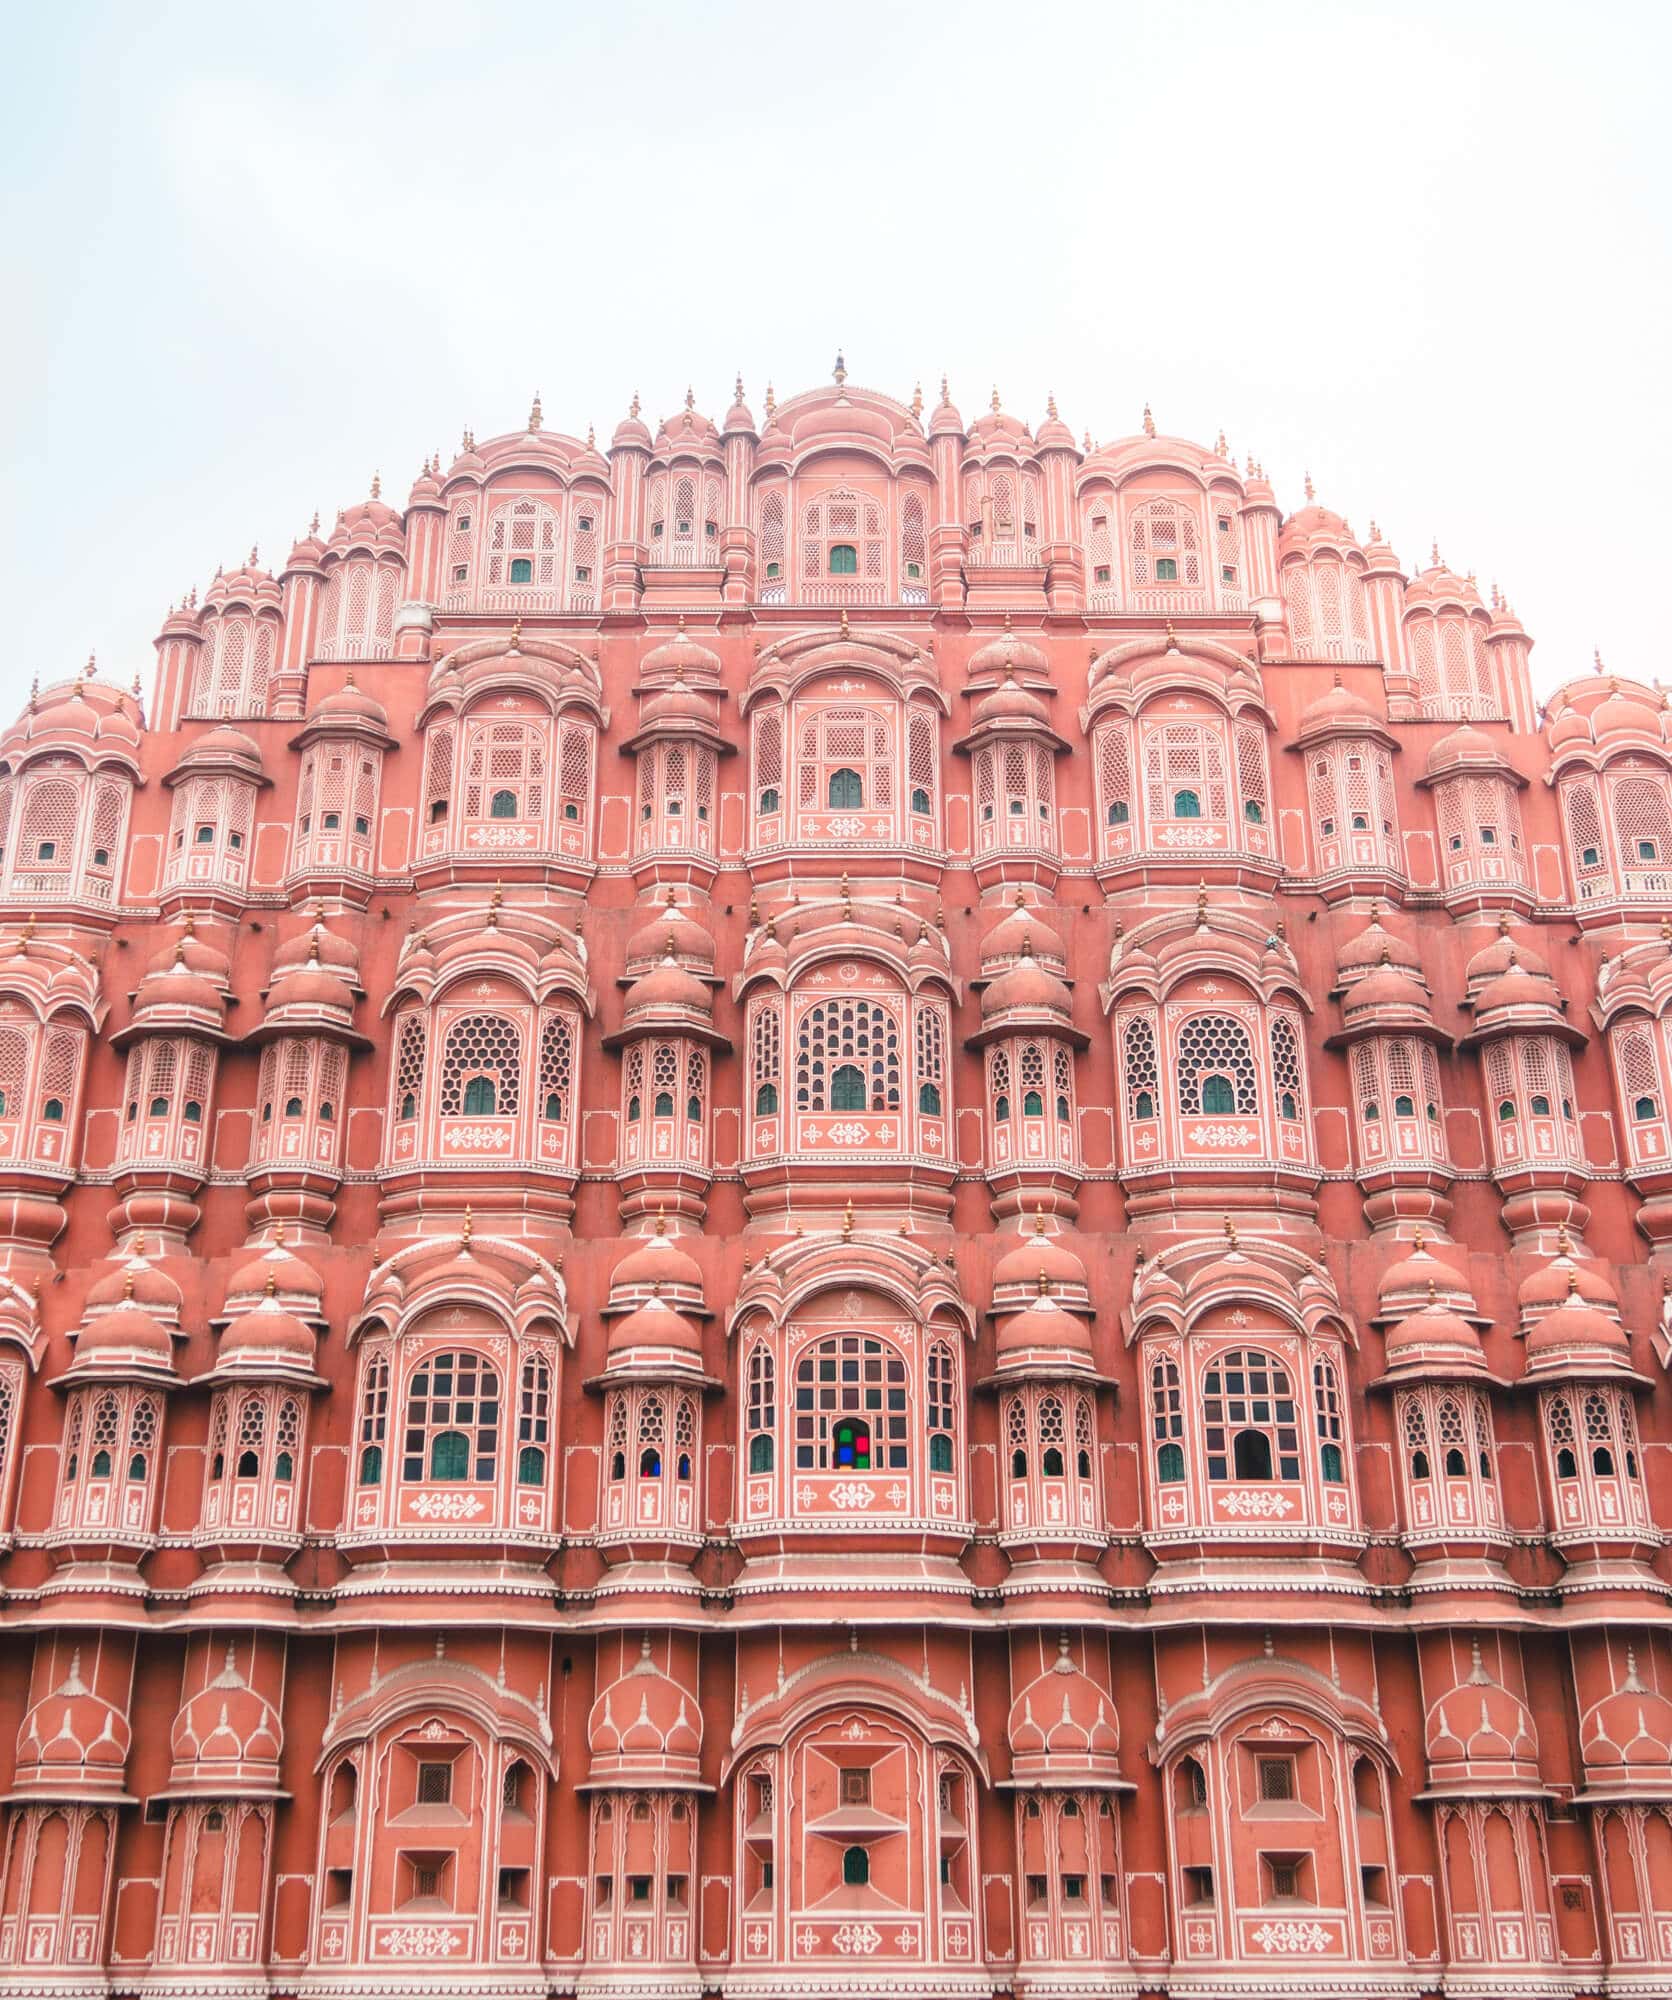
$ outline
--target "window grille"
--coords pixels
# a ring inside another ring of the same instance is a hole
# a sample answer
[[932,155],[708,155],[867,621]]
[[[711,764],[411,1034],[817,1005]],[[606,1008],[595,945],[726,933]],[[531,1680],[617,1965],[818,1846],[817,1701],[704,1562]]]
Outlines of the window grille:
[[522,1033],[514,1023],[500,1016],[483,1014],[463,1017],[448,1029],[443,1052],[440,1107],[443,1116],[459,1116],[471,1108],[464,1101],[470,1082],[485,1079],[492,1085],[492,1099],[487,1108],[490,1114],[508,1118],[518,1113]]
[[498,1372],[478,1354],[466,1350],[432,1355],[415,1368],[408,1391],[403,1446],[402,1478],[409,1482],[432,1478],[473,1479],[478,1483],[491,1483],[495,1476],[500,1413]]
[[1210,1111],[1213,1094],[1204,1087],[1215,1078],[1228,1086],[1236,1115],[1254,1115],[1258,1107],[1255,1062],[1246,1027],[1232,1017],[1216,1014],[1201,1014],[1188,1017],[1178,1030],[1177,1073],[1180,1109],[1187,1115]]
[[905,1470],[908,1465],[908,1380],[904,1359],[879,1340],[859,1335],[830,1336],[811,1345],[797,1364],[795,1380],[795,1448],[797,1470]]
[[865,1102],[857,1108],[880,1112],[900,1109],[900,1063],[898,1022],[892,1011],[862,997],[818,1002],[803,1016],[797,1033],[796,1102],[798,1111],[829,1111],[836,1070],[859,1069]]
[[[1204,1442],[1210,1480],[1222,1481],[1233,1477],[1275,1477],[1284,1481],[1298,1481],[1301,1475],[1297,1407],[1286,1368],[1258,1349],[1232,1350],[1216,1356],[1203,1377]],[[1251,1434],[1266,1439],[1266,1453],[1243,1455],[1238,1449],[1241,1440]],[[1263,1463],[1265,1471],[1251,1469]]]
[[545,1119],[559,1121],[567,1120],[571,1099],[574,1026],[568,1016],[554,1012],[546,1017],[541,1033],[540,1076],[540,1114]]
[[1135,1015],[1128,1018],[1122,1030],[1122,1051],[1128,1118],[1142,1120],[1155,1117],[1159,1110],[1157,1045],[1154,1019],[1147,1015]]

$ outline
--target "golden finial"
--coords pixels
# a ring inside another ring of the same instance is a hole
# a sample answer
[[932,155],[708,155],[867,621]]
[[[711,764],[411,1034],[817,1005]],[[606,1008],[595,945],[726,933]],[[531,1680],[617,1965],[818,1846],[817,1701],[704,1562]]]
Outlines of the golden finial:
[[530,410],[528,422],[528,429],[531,433],[540,431],[543,420],[543,416],[540,392],[537,389],[534,394]]
[[846,607],[842,606],[840,617],[840,635],[845,642],[850,637],[849,624]]
[[1559,1226],[1558,1235],[1559,1254],[1564,1258],[1569,1258],[1571,1254],[1571,1243],[1565,1221]]
[[751,890],[749,906],[748,920],[751,928],[757,927],[759,923],[758,901],[755,892]]
[[1599,647],[1593,647],[1593,671],[1600,676],[1605,670]]
[[589,421],[587,428],[586,442],[589,450],[594,450],[596,446],[596,435],[594,425]]
[[1425,1239],[1424,1233],[1420,1227],[1413,1233],[1413,1253],[1419,1255],[1424,1251]]
[[1178,644],[1176,634],[1172,623],[1169,619],[1166,625],[1165,632],[1167,651],[1178,651]]
[[853,1228],[854,1207],[851,1195],[846,1202],[843,1219],[842,1232],[842,1238],[845,1243],[851,1241]]
[[131,691],[135,699],[139,699],[142,693],[142,683],[140,673],[136,670],[132,684]]
[[1059,421],[1058,412],[1053,391],[1048,391],[1047,398],[1047,416],[1050,421]]
[[944,370],[940,382],[940,407],[950,407],[950,400],[948,378]]
[[736,375],[734,387],[734,400],[737,405],[743,405],[745,393],[740,369]]
[[1511,920],[1508,911],[1502,911],[1499,916],[1498,927],[1500,936],[1505,937],[1509,936]]
[[847,375],[843,353],[839,347],[837,353],[833,370],[833,380],[839,390],[844,387]]
[[1153,438],[1156,434],[1156,427],[1150,405],[1146,402],[1144,407],[1142,420],[1144,435]]
[[1000,413],[1002,407],[999,393],[995,384],[992,389],[990,403],[992,413],[996,415]]
[[1238,1239],[1234,1221],[1228,1213],[1224,1218],[1224,1233],[1232,1252],[1238,1249]]
[[1046,1225],[1044,1208],[1042,1202],[1036,1207],[1034,1218],[1034,1232],[1037,1237],[1043,1237],[1046,1233]]
[[919,379],[914,386],[914,391],[910,407],[913,417],[921,420],[923,405],[923,394],[921,382]]
[[1315,491],[1313,482],[1309,469],[1303,475],[1303,488],[1306,501],[1311,504],[1315,499]]
[[309,963],[318,964],[320,957],[320,947],[319,938],[317,932],[310,937]]
[[1216,455],[1223,460],[1229,457],[1229,451],[1225,433],[1222,427],[1218,430],[1215,447]]
[[1050,1280],[1045,1270],[1041,1268],[1038,1273],[1037,1280],[1037,1294],[1042,1299],[1048,1298],[1050,1294]]
[[775,414],[777,405],[773,386],[770,379],[766,388],[763,407],[766,416],[770,420]]
[[490,899],[490,905],[487,921],[487,927],[491,930],[497,930],[498,926],[500,908],[503,900],[502,890],[497,881]]
[[1197,922],[1199,927],[1205,927],[1208,907],[1208,896],[1205,881],[1201,881],[1198,886],[1197,903]]
[[273,1240],[276,1247],[283,1247],[285,1239],[285,1228],[283,1218],[279,1218],[275,1225]]
[[664,1236],[666,1231],[665,1210],[665,1200],[658,1201],[654,1234],[659,1237]]
[[379,500],[381,496],[381,479],[379,470],[374,470],[370,487],[370,497],[374,500]]
[[87,661],[83,670],[85,678],[91,680],[96,674],[96,660],[94,652],[90,651]]
[[695,404],[693,388],[688,384],[684,406],[688,413],[694,412]]
[[39,680],[37,674],[32,681],[29,696],[28,706],[30,711],[34,712],[37,708],[39,693]]
[[519,614],[514,623],[509,642],[509,650],[514,651],[520,650],[522,631],[522,622]]
[[1437,1304],[1437,1287],[1435,1279],[1431,1276],[1428,1280],[1428,1309],[1433,1310]]
[[1431,567],[1437,569],[1442,567],[1442,560],[1436,538],[1431,541]]
[[641,411],[641,403],[639,394],[636,389],[633,393],[629,409],[629,417],[635,420],[639,418]]
[[124,1279],[123,1296],[125,1301],[131,1301],[134,1293],[135,1283],[133,1270],[130,1266],[126,1272]]
[[461,1233],[461,1241],[468,1246],[472,1238],[473,1230],[473,1209],[467,1205],[464,1216]]
[[276,1294],[276,1281],[274,1273],[270,1269],[267,1275],[264,1289],[266,1297],[270,1299],[274,1298]]
[[1567,1279],[1567,1296],[1570,1301],[1575,1297],[1578,1289],[1577,1269],[1570,1269]]

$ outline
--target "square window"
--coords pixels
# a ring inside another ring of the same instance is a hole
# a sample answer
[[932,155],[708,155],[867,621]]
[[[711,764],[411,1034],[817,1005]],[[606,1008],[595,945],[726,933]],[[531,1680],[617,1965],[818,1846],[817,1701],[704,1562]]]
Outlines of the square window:
[[509,581],[513,584],[527,584],[532,582],[532,561],[528,558],[513,558],[510,565]]
[[418,1768],[417,1799],[418,1804],[443,1804],[451,1802],[453,1767],[451,1761],[421,1762]]
[[1295,1798],[1295,1771],[1293,1759],[1288,1757],[1262,1757],[1257,1760],[1260,1798],[1262,1802],[1285,1802]]
[[1657,857],[1656,843],[1652,840],[1639,840],[1637,844],[1637,853],[1639,860],[1648,861],[1654,861]]
[[1156,581],[1161,582],[1177,581],[1177,560],[1171,557],[1160,557],[1156,559],[1155,568]]
[[841,1773],[841,1801],[843,1805],[869,1806],[871,1799],[871,1773],[869,1767],[844,1768]]
[[467,580],[468,570],[467,565],[456,565],[452,571],[452,581],[456,584],[462,584]]
[[1233,565],[1221,565],[1221,581],[1229,585],[1234,585],[1236,581],[1236,571]]

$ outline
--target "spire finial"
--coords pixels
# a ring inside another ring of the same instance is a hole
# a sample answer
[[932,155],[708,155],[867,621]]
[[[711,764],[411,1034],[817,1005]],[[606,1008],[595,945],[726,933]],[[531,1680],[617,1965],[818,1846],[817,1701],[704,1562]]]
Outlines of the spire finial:
[[740,369],[736,375],[734,386],[734,399],[736,404],[742,405],[744,401],[744,386]]
[[921,420],[923,408],[923,394],[921,381],[919,379],[915,384],[910,407],[913,417]]
[[842,1240],[846,1243],[851,1241],[853,1229],[854,1209],[853,1201],[850,1195],[847,1199],[844,1211],[842,1230]]
[[522,631],[522,622],[519,614],[515,620],[509,642],[510,650],[515,651],[520,650]]
[[381,496],[381,483],[380,470],[374,470],[370,486],[370,497],[374,500],[379,500]]
[[1304,473],[1303,484],[1305,498],[1308,503],[1312,503],[1315,499],[1315,490],[1313,481],[1309,469]]
[[90,650],[83,672],[85,677],[90,680],[96,675],[96,658],[94,652]]
[[1238,1239],[1234,1221],[1228,1213],[1224,1218],[1223,1228],[1230,1250],[1235,1251],[1238,1247]]
[[847,640],[849,636],[849,622],[845,605],[841,608],[840,619],[840,633],[843,640]]
[[940,407],[950,407],[950,398],[948,378],[944,370],[940,382]]
[[589,420],[586,439],[588,449],[593,451],[596,447],[596,434],[594,426]]
[[1059,421],[1058,412],[1053,391],[1047,391],[1047,416],[1050,421]]
[[992,386],[990,404],[992,412],[996,415],[1000,413],[1002,408],[1000,395],[996,385]]
[[775,414],[777,405],[773,386],[770,379],[766,388],[763,407],[767,418],[771,419]]
[[688,384],[684,406],[688,413],[694,412],[695,406],[694,389]]
[[1144,406],[1142,422],[1145,435],[1152,438],[1156,435],[1156,427],[1151,408],[1147,400]]
[[528,421],[528,431],[533,432],[539,432],[542,426],[543,416],[540,392],[536,389],[532,401]]
[[640,416],[641,408],[641,403],[638,391],[634,389],[629,408],[629,417],[636,420]]
[[838,347],[833,370],[833,381],[839,389],[844,387],[847,376],[843,351]]
[[473,1234],[473,1208],[467,1205],[464,1216],[461,1232],[461,1239],[464,1244],[469,1244]]
[[1593,647],[1593,672],[1600,676],[1605,671],[1604,664],[1600,651],[1600,647]]
[[1206,927],[1208,904],[1208,895],[1205,881],[1201,881],[1198,886],[1197,903],[1197,921],[1198,927]]

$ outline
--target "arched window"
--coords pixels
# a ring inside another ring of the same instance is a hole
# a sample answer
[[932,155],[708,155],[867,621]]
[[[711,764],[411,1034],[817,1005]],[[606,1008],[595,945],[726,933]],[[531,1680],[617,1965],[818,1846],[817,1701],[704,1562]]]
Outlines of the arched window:
[[956,1447],[955,1365],[952,1352],[946,1343],[937,1341],[929,1349],[927,1360],[929,1463],[931,1472],[950,1473],[955,1469]]
[[1328,1360],[1320,1359],[1314,1363],[1313,1375],[1316,1424],[1320,1448],[1320,1466],[1325,1484],[1344,1483],[1344,1424],[1341,1395],[1335,1369]]
[[[1186,1113],[1253,1115],[1257,1111],[1256,1069],[1248,1032],[1241,1022],[1228,1015],[1200,1014],[1189,1017],[1179,1029],[1177,1068],[1180,1108]],[[1218,1085],[1209,1096],[1209,1084]]]
[[870,1875],[869,1850],[860,1844],[845,1848],[843,1855],[843,1882],[845,1886],[863,1886],[869,1883]]
[[551,1379],[549,1366],[543,1357],[535,1354],[524,1361],[521,1380],[518,1425],[518,1484],[526,1486],[543,1486],[545,1482],[550,1428]]
[[425,1358],[413,1372],[408,1392],[402,1454],[402,1476],[405,1481],[472,1479],[477,1483],[491,1483],[495,1477],[500,1419],[499,1377],[494,1367],[474,1351],[441,1352]]
[[833,810],[857,810],[863,808],[864,792],[863,780],[858,772],[847,768],[839,768],[830,775],[828,787],[828,803]]
[[749,1435],[749,1469],[751,1473],[770,1473],[774,1467],[774,1444],[776,1425],[775,1363],[770,1349],[758,1342],[750,1356],[748,1375],[747,1424]]
[[1172,816],[1176,819],[1199,819],[1202,815],[1200,794],[1192,788],[1182,788],[1174,793],[1172,803]]
[[796,1048],[796,1110],[801,1111],[852,1110],[880,1112],[900,1110],[900,1069],[899,1022],[890,1010],[875,1002],[856,997],[817,1002],[801,1019]]
[[756,1090],[755,1114],[758,1118],[776,1114],[779,1107],[778,1091],[773,1083],[761,1083]]
[[856,1333],[823,1338],[806,1349],[796,1367],[796,1469],[800,1471],[864,1470],[903,1471],[908,1467],[908,1376],[903,1358],[884,1342]]
[[1278,1361],[1258,1349],[1230,1350],[1214,1357],[1203,1378],[1203,1431],[1209,1480],[1239,1479],[1297,1481],[1301,1478],[1298,1411],[1288,1373]]
[[1182,1482],[1185,1476],[1185,1464],[1183,1450],[1179,1444],[1170,1441],[1161,1446],[1157,1454],[1157,1470],[1159,1480],[1163,1483],[1173,1483]]
[[856,575],[858,571],[858,551],[853,545],[837,543],[831,546],[829,553],[829,573],[834,576],[841,575]]
[[497,1015],[480,1014],[460,1018],[448,1029],[443,1050],[440,1107],[443,1116],[515,1116],[520,1094],[521,1031],[513,1021]]
[[489,816],[496,819],[514,819],[519,816],[517,795],[509,789],[500,789],[493,792],[490,802]]
[[386,1355],[378,1354],[369,1361],[363,1382],[359,1428],[359,1460],[358,1483],[363,1486],[377,1486],[382,1480],[389,1396],[389,1365]]

